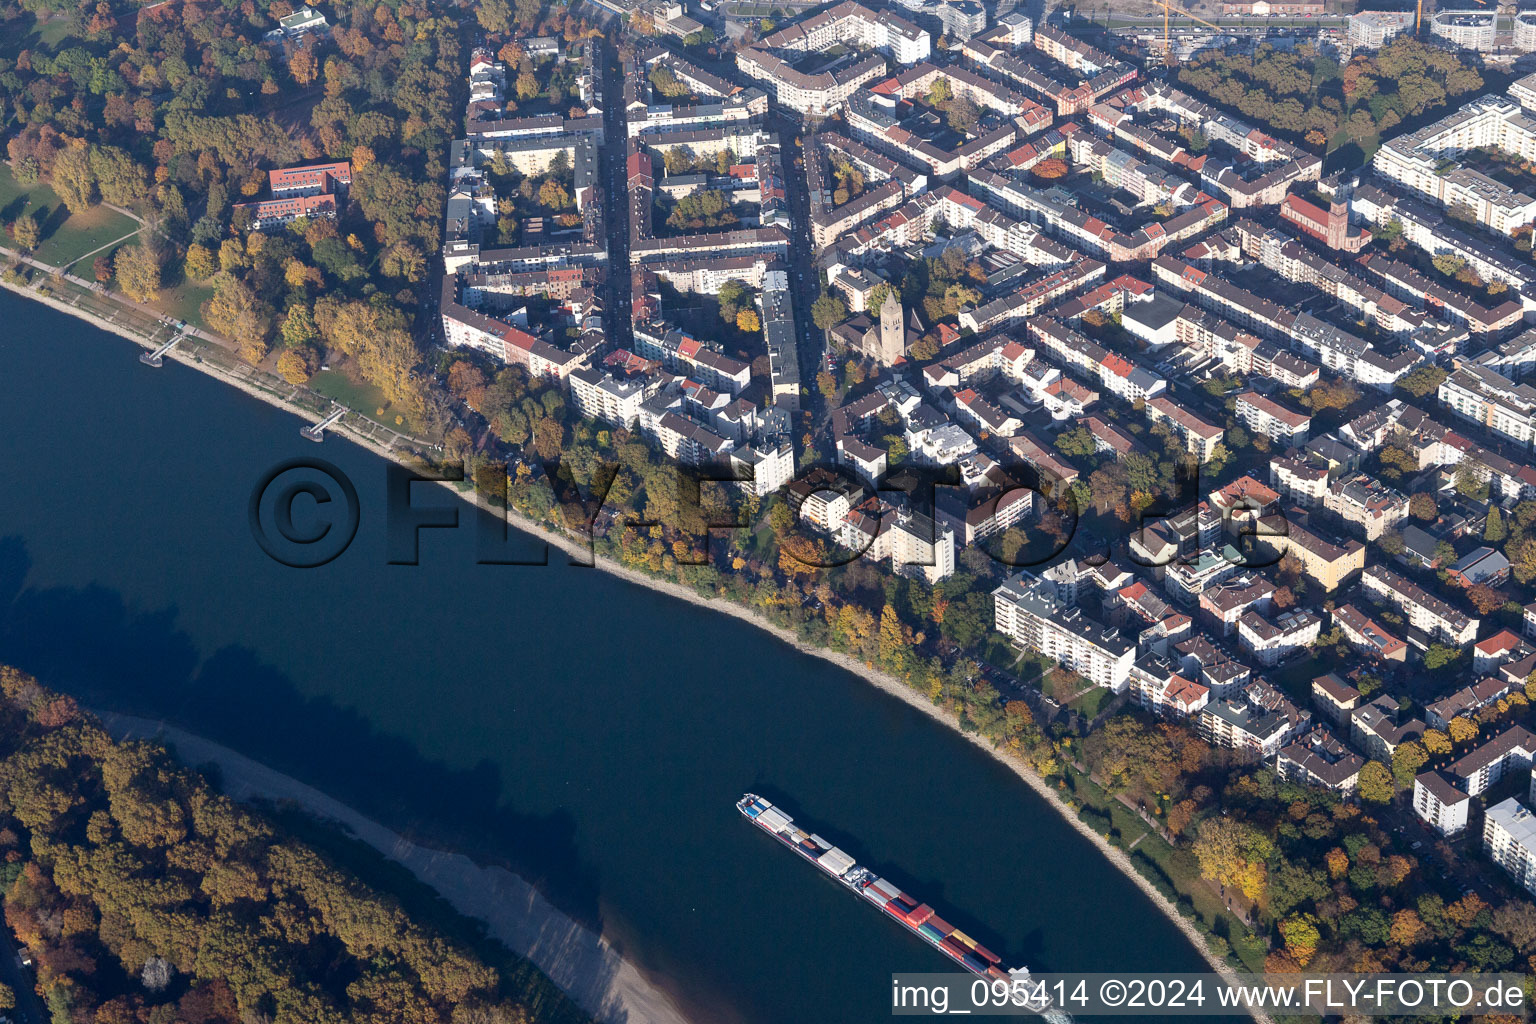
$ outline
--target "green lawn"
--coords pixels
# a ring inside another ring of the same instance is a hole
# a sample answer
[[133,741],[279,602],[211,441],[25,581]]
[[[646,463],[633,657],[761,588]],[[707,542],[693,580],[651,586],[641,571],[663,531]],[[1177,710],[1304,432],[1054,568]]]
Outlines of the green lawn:
[[186,322],[203,329],[208,329],[201,315],[201,304],[213,296],[213,287],[187,281],[175,287],[163,289],[158,299],[151,304],[173,318]]
[[1153,883],[1169,886],[1176,892],[1181,912],[1196,919],[1203,928],[1227,939],[1237,957],[1248,970],[1262,971],[1265,951],[1262,937],[1248,942],[1246,925],[1226,909],[1220,897],[1201,877],[1193,854],[1186,850],[1174,848],[1147,826],[1135,812],[1107,793],[1090,778],[1068,766],[1066,776],[1073,799],[1091,811],[1081,817],[1101,834],[1108,832],[1110,841],[1124,850],[1134,845],[1133,860],[1145,859],[1152,867],[1147,869],[1160,877]]
[[17,182],[8,166],[0,165],[0,219],[8,223],[29,210],[41,220],[43,238],[34,255],[41,261],[57,266],[67,264],[100,247],[134,231],[138,225],[132,219],[107,207],[98,206],[78,214],[68,214],[55,192],[44,183],[25,188]]
[[385,398],[377,387],[355,381],[344,372],[332,369],[319,372],[309,382],[308,386],[315,391],[332,399],[362,415],[392,429],[400,430],[409,433],[416,433],[417,427],[408,417],[401,423],[396,423],[396,417],[400,415]]
[[1095,687],[1094,689],[1071,702],[1070,706],[1091,720],[1114,698],[1114,692],[1104,687]]

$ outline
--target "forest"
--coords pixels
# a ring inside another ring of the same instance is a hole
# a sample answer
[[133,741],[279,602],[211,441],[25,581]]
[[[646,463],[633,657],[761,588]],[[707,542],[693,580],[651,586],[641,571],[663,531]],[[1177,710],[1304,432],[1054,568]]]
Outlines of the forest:
[[1263,44],[1252,56],[1216,50],[1199,54],[1178,70],[1180,85],[1319,152],[1350,143],[1372,151],[1378,137],[1403,123],[1441,115],[1457,100],[1474,94],[1484,86],[1481,73],[1449,51],[1401,35],[1375,53],[1361,53],[1341,66],[1336,59],[1306,44],[1289,53]]
[[222,796],[203,776],[177,763],[159,743],[115,741],[72,701],[10,667],[0,667],[0,866],[6,923],[33,956],[39,991],[55,1024],[524,1024],[531,1018],[498,973],[467,950],[410,918],[393,898],[376,892],[264,817]]

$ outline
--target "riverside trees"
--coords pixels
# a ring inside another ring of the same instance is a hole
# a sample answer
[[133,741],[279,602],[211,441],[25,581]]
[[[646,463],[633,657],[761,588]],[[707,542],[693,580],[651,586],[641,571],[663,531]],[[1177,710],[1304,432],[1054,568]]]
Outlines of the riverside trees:
[[467,951],[410,919],[395,901],[372,890],[269,822],[215,792],[200,775],[177,764],[158,743],[116,742],[68,699],[51,693],[14,669],[0,667],[0,843],[6,922],[35,957],[39,991],[58,1020],[122,1024],[150,1019],[225,1024],[261,1019],[368,1024],[485,1021],[520,1024],[528,1019],[523,1006],[499,996],[500,976]]
[[[333,36],[285,51],[262,44],[263,36],[292,6],[284,0],[231,5],[198,3],[157,5],[96,16],[93,9],[25,0],[0,1],[0,23],[19,40],[37,16],[53,20],[47,43],[32,39],[0,69],[0,106],[14,172],[21,183],[48,182],[72,213],[105,202],[132,209],[148,221],[145,252],[123,247],[114,261],[118,286],[134,298],[152,302],[161,286],[226,274],[216,285],[213,329],[236,331],[243,355],[255,359],[288,342],[275,330],[296,307],[311,311],[319,294],[339,295],[403,317],[407,339],[416,333],[424,253],[436,251],[441,220],[446,147],[454,128],[453,98],[464,73],[459,26],[451,14],[437,14],[418,2],[382,6],[345,0],[327,8]],[[337,222],[305,222],[260,237],[247,232],[232,204],[261,197],[269,168],[321,158],[354,161],[353,191]],[[374,360],[383,377],[371,380],[411,414],[431,405],[420,376]],[[580,22],[564,25],[564,10],[548,14],[551,28],[581,32]],[[544,17],[537,5],[518,3],[517,22]],[[420,360],[412,345],[407,371]],[[143,253],[155,255],[152,275]]]

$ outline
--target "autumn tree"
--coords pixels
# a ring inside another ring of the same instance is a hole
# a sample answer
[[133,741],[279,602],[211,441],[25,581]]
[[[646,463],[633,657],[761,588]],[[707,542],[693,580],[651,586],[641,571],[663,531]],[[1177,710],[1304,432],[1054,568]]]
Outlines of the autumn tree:
[[70,213],[81,213],[95,205],[98,195],[87,145],[82,142],[77,142],[58,153],[53,165],[51,185]]
[[1381,762],[1373,760],[1368,762],[1361,768],[1358,784],[1358,790],[1361,798],[1370,803],[1385,804],[1391,801],[1394,792],[1392,775]]
[[1392,753],[1392,773],[1398,784],[1405,787],[1411,786],[1415,778],[1428,760],[1426,749],[1422,743],[1410,740],[1399,745]]
[[209,327],[235,341],[240,349],[241,357],[254,364],[265,358],[268,352],[267,335],[270,329],[270,316],[267,307],[247,284],[231,274],[222,274],[216,281],[214,295],[203,305],[202,314]]
[[475,7],[476,18],[482,28],[491,33],[507,33],[511,26],[512,10],[507,0],[480,0]]
[[154,253],[144,243],[119,248],[114,260],[115,276],[119,287],[126,296],[135,301],[148,302],[158,297],[161,280],[160,266]]
[[11,224],[11,235],[23,251],[29,251],[35,249],[40,239],[40,226],[37,218],[32,212],[24,212]]
[[1447,724],[1447,733],[1452,743],[1459,745],[1475,739],[1479,732],[1479,728],[1475,720],[1468,716],[1462,715],[1451,719]]
[[737,328],[746,333],[756,333],[762,329],[758,315],[755,309],[742,309],[737,315],[735,320]]

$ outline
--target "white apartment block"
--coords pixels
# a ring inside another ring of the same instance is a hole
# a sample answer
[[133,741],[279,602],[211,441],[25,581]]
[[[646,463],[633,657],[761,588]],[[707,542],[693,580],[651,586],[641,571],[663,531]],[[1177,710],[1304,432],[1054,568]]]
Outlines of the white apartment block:
[[1054,586],[1024,574],[1005,583],[994,591],[995,627],[1023,647],[1051,658],[1095,683],[1121,694],[1128,689],[1130,673],[1136,654],[1136,646],[1133,639],[1084,615],[1081,609],[1066,605],[1058,599]]
[[1272,667],[1315,642],[1321,630],[1321,618],[1304,609],[1293,609],[1282,613],[1273,619],[1268,619],[1256,611],[1245,612],[1238,620],[1238,635],[1240,647],[1251,653],[1258,663],[1266,667]]
[[1361,11],[1349,17],[1349,42],[1353,49],[1379,49],[1394,37],[1411,29],[1415,19],[1412,12],[1386,11]]
[[1439,387],[1438,395],[1442,403],[1461,418],[1481,425],[1496,435],[1530,448],[1536,436],[1536,387],[1512,381],[1490,368],[1469,363],[1453,371]]
[[1463,9],[1440,10],[1431,18],[1430,27],[1432,34],[1445,40],[1455,46],[1479,52],[1495,50],[1497,34],[1497,16],[1494,10]]
[[644,382],[636,379],[619,379],[608,373],[590,368],[574,371],[569,378],[573,404],[582,416],[627,428],[633,428],[640,418],[641,406],[649,395]]
[[1529,892],[1536,893],[1536,815],[1515,797],[1511,797],[1486,810],[1483,833],[1483,848],[1488,857],[1504,869]]
[[1413,792],[1413,807],[1419,817],[1445,836],[1455,836],[1467,828],[1471,797],[1459,790],[1443,772],[1434,770],[1423,773],[1416,777]]
[[1251,392],[1239,395],[1236,400],[1235,413],[1251,432],[1264,435],[1279,445],[1298,446],[1305,442],[1310,427],[1311,417],[1291,410],[1261,394]]
[[1454,113],[1419,130],[1387,141],[1372,160],[1378,174],[1429,196],[1444,206],[1466,206],[1478,222],[1506,236],[1536,220],[1536,199],[1470,169],[1455,166],[1454,161],[1466,151],[1481,148],[1495,148],[1525,160],[1536,159],[1536,123],[1514,100],[1490,95],[1473,100]]

